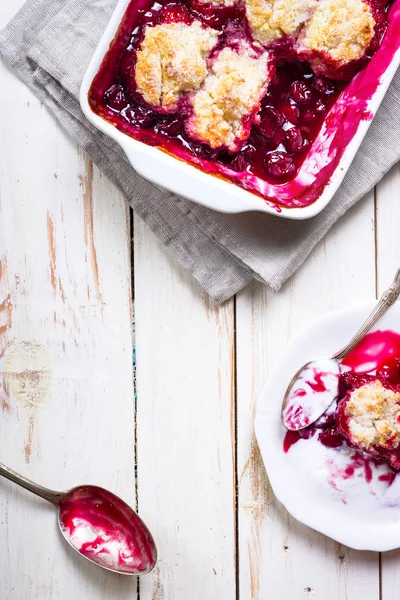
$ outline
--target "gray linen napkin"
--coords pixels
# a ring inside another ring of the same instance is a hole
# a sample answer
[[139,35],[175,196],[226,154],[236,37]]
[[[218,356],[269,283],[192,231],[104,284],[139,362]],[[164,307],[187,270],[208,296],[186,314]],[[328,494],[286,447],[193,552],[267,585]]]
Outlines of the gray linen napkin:
[[120,147],[93,128],[85,119],[77,101],[80,83],[91,56],[118,0],[27,0],[20,12],[0,34],[0,50],[21,77],[50,109],[75,141],[86,149],[89,155],[122,192],[139,216],[144,220],[181,264],[189,269],[205,290],[218,302],[224,301],[254,278],[265,283],[276,292],[285,280],[298,268],[315,245],[335,222],[342,215],[371,189],[400,157],[400,72],[398,72],[342,185],[329,206],[318,217],[305,221],[290,221],[262,213],[249,213],[238,215],[225,215],[199,206],[147,182],[133,171]]

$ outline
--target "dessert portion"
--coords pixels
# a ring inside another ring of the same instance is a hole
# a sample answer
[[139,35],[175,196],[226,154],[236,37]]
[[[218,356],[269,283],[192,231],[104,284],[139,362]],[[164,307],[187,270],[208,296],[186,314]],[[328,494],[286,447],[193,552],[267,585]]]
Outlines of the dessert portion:
[[[400,470],[400,335],[392,331],[376,331],[367,335],[345,359],[342,363],[339,378],[339,390],[337,401],[314,423],[304,429],[297,431],[287,431],[284,442],[284,451],[288,452],[293,444],[301,440],[316,439],[325,446],[345,453],[352,461],[361,459],[367,462],[369,470],[375,465],[386,463],[394,477]],[[297,393],[296,400],[299,406],[297,411],[300,415],[305,412],[302,408],[302,393]],[[314,396],[325,395],[325,386],[314,387]],[[299,383],[299,390],[306,389],[304,384]],[[318,397],[312,401],[318,403]],[[318,380],[314,373],[314,381]]]
[[211,28],[205,27],[197,20],[190,24],[183,23],[165,23],[151,27],[146,27],[143,40],[137,53],[137,60],[135,76],[137,90],[149,105],[169,109],[175,107],[182,93],[197,90],[203,82],[207,76],[207,59],[211,50],[216,43],[219,33]]
[[193,111],[186,125],[186,131],[190,136],[207,144],[213,149],[225,148],[230,152],[237,152],[249,135],[252,124],[260,120],[258,114],[262,97],[266,92],[269,81],[268,64],[269,56],[267,52],[257,53],[248,43],[241,43],[238,48],[234,49],[227,47],[221,50],[211,64],[209,72],[200,90],[194,94],[191,100]]
[[364,382],[365,378],[353,379],[351,387],[338,404],[336,423],[338,432],[342,434],[351,445],[369,454],[374,458],[386,460],[394,469],[400,469],[400,386],[392,386],[387,380],[372,377],[370,381]]
[[285,35],[292,36],[299,32],[301,26],[311,18],[318,6],[318,0],[246,0],[246,15],[254,37],[260,42],[267,45],[271,42]]
[[374,30],[376,23],[370,6],[362,0],[319,0],[311,18],[307,21],[301,31],[297,41],[299,51],[304,54],[316,72],[331,72],[352,62],[363,58],[374,36]]
[[[387,23],[384,0],[136,0],[129,4],[118,32],[89,90],[89,102],[93,111],[130,136],[255,193],[277,206],[300,207],[309,205],[319,197],[338,165],[345,148],[365,115],[369,100],[378,84],[379,75],[358,94],[351,81],[348,88],[354,118],[349,126],[347,113],[333,109],[339,95],[347,93],[346,83],[358,70],[366,65],[382,41]],[[329,134],[320,130],[325,121]],[[332,120],[325,119],[332,108]],[[320,150],[325,139],[327,146]]]
[[[334,77],[339,73],[341,77],[346,78],[345,66],[364,57],[374,37],[377,24],[370,5],[363,0],[245,0],[246,16],[255,39],[267,47],[276,40],[283,38],[290,42],[295,52],[310,63],[316,73],[326,73]],[[358,70],[355,64],[354,73]]]

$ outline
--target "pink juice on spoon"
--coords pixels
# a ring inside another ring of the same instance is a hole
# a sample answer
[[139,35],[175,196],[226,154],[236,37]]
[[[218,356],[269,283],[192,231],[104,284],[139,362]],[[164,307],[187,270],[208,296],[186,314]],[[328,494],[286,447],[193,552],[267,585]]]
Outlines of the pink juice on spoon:
[[125,574],[145,574],[152,570],[155,565],[157,557],[154,541],[147,528],[139,517],[128,505],[115,495],[101,488],[93,486],[82,486],[72,490],[65,495],[59,503],[59,518],[62,531],[67,540],[77,551],[90,560],[101,566]]
[[299,429],[308,426],[313,420],[313,414],[320,414],[324,407],[328,406],[337,398],[339,387],[339,364],[337,360],[333,359],[320,359],[310,363],[301,372],[295,382],[288,397],[287,405],[283,414],[283,425],[289,429]]

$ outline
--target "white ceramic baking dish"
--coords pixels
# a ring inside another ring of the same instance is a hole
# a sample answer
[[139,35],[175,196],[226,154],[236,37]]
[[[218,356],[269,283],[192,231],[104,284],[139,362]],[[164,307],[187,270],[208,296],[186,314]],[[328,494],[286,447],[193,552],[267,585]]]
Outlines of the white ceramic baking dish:
[[[306,219],[316,215],[327,206],[341,183],[358,149],[400,63],[400,36],[396,36],[400,29],[400,0],[396,0],[391,10],[396,9],[394,20],[399,21],[391,35],[396,37],[396,49],[378,79],[376,89],[368,103],[368,111],[364,111],[365,118],[361,120],[351,140],[345,148],[340,160],[318,198],[311,204],[298,208],[277,207],[273,204],[233,183],[221,179],[205,172],[166,153],[159,148],[150,146],[127,135],[93,112],[88,101],[88,93],[93,80],[114,37],[130,0],[120,0],[90,62],[81,85],[80,98],[81,107],[86,117],[101,131],[117,142],[125,152],[130,162],[137,172],[145,178],[175,193],[214,210],[229,213],[237,213],[249,211],[259,211],[293,219]],[[313,165],[326,153],[324,145],[328,136],[322,131],[309,151],[314,152]],[[307,181],[307,171],[303,179]],[[345,107],[348,113],[348,102]]]

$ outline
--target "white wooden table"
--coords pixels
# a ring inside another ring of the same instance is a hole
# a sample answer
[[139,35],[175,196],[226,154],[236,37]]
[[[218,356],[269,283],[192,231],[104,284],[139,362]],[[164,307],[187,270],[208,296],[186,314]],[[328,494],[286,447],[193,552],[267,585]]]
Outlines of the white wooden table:
[[[397,578],[400,553],[382,554],[354,552],[295,522],[273,498],[254,439],[253,420],[258,391],[295,329],[317,316],[374,297],[388,284],[400,259],[400,239],[392,227],[400,221],[400,169],[396,169],[333,229],[277,296],[255,283],[221,307],[216,306],[185,271],[172,260],[140,220],[132,217],[121,196],[80,150],[73,145],[49,113],[4,64],[0,63],[0,461],[49,487],[64,489],[86,481],[108,487],[136,506],[154,533],[159,549],[159,563],[153,574],[139,580],[109,575],[76,556],[61,540],[52,507],[5,481],[0,481],[0,600],[298,600],[397,600],[400,596]],[[24,0],[1,0],[0,26],[4,26]],[[132,302],[136,317],[136,387],[132,356]]]

